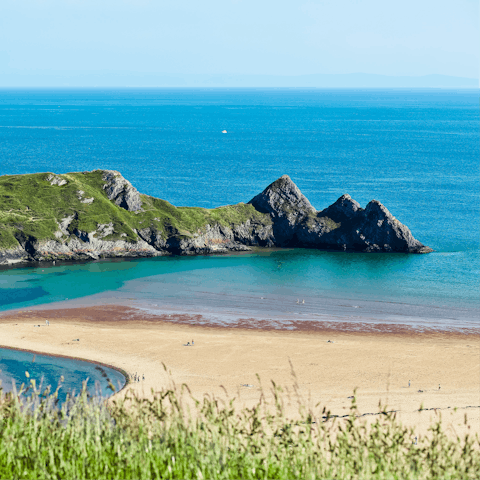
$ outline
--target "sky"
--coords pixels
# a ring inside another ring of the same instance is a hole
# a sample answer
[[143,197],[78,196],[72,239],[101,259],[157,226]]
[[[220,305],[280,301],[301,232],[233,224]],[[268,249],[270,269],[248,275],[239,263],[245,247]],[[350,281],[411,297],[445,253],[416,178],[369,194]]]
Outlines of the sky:
[[438,74],[475,78],[479,76],[480,49],[479,0],[309,0],[28,0],[16,1],[2,0],[0,4],[0,78],[15,75],[31,76],[49,74],[61,76],[70,72],[94,73],[107,80],[122,72],[165,74],[212,74],[285,75],[367,73],[397,76],[412,76]]

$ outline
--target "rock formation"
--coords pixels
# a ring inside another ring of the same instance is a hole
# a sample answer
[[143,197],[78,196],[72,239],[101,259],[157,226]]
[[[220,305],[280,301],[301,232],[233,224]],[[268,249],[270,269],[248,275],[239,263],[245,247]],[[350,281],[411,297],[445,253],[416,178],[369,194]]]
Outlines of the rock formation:
[[38,174],[0,177],[0,264],[59,260],[79,260],[121,256],[130,257],[173,254],[186,255],[224,253],[232,251],[249,250],[253,247],[302,247],[342,251],[424,253],[433,251],[414,238],[409,229],[398,221],[380,202],[373,200],[364,209],[348,195],[342,195],[334,204],[318,212],[287,175],[282,176],[246,204],[231,205],[210,210],[185,207],[176,207],[163,200],[140,194],[119,172],[108,170],[59,175],[51,174]]
[[140,211],[142,206],[142,202],[139,194],[136,188],[132,186],[130,182],[125,179],[118,171],[105,170],[101,178],[106,182],[103,187],[107,194],[108,199],[112,201],[117,205],[129,211]]

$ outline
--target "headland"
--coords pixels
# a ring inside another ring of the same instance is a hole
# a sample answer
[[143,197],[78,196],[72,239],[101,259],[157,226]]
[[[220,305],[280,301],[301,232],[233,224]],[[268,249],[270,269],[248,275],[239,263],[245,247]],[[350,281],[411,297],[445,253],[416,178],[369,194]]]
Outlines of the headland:
[[177,207],[164,200],[140,194],[135,187],[118,172],[111,170],[96,170],[89,172],[76,172],[60,175],[49,173],[4,176],[0,177],[0,265],[12,265],[31,262],[79,261],[115,257],[144,257],[164,255],[185,255],[214,254],[248,250],[253,247],[286,247],[311,248],[337,251],[427,253],[433,251],[413,237],[409,229],[399,221],[377,200],[371,200],[364,209],[347,194],[342,195],[335,203],[322,210],[316,210],[287,174],[283,175],[248,202],[211,209],[192,207]]

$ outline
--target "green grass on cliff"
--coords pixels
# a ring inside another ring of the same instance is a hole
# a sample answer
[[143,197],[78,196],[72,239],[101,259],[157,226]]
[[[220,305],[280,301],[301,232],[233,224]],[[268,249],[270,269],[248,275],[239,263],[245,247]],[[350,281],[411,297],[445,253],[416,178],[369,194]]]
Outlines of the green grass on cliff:
[[[176,207],[163,200],[147,197],[144,201],[144,209],[148,209],[149,201],[151,205],[151,210],[147,210],[141,218],[147,219],[156,224],[161,228],[172,227],[177,229],[180,234],[190,236],[196,233],[201,233],[202,229],[208,224],[212,226],[214,225],[231,226],[240,224],[249,220],[266,225],[270,225],[271,221],[268,215],[259,212],[251,205],[241,203],[236,205],[232,205],[224,206],[213,209],[208,209],[196,207]],[[160,219],[158,222],[156,218]]]
[[[120,239],[135,242],[138,238],[134,231],[151,227],[164,235],[168,232],[184,236],[191,236],[202,231],[207,224],[230,226],[244,222],[249,219],[262,224],[271,224],[269,216],[257,212],[251,205],[241,204],[209,209],[190,207],[176,207],[164,200],[142,195],[143,212],[130,212],[116,205],[108,199],[103,188],[102,171],[84,173],[70,173],[56,176],[66,180],[67,184],[62,186],[52,185],[47,181],[48,173],[6,176],[0,177],[0,248],[4,249],[18,246],[17,238],[42,240],[55,239],[55,232],[59,231],[58,224],[66,217],[75,216],[68,229],[71,234],[76,229],[87,233],[98,230],[98,225],[113,223],[114,233],[106,237],[105,240],[115,240]],[[95,198],[91,204],[82,203],[79,197],[78,191],[83,191],[81,198]]]
[[273,384],[273,394],[277,404],[272,408],[266,408],[262,400],[250,409],[238,409],[233,399],[226,402],[210,397],[197,400],[188,397],[187,389],[155,392],[153,400],[131,397],[126,402],[121,399],[106,404],[84,394],[59,410],[52,409],[56,397],[42,394],[32,382],[31,396],[22,402],[14,395],[0,396],[0,479],[148,479],[153,478],[176,479],[273,479],[444,480],[476,480],[480,471],[480,445],[478,436],[448,437],[442,429],[442,422],[432,423],[428,436],[419,436],[413,429],[402,426],[393,414],[382,407],[369,425],[364,418],[359,418],[354,399],[348,417],[332,418],[326,409],[300,407],[296,418],[286,417],[284,410],[285,394]]

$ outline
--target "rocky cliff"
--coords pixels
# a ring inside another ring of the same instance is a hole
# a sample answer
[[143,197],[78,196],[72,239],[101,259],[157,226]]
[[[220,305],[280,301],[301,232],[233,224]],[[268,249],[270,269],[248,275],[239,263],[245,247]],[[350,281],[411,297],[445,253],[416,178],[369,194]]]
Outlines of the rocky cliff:
[[92,172],[74,173],[59,175],[51,173],[0,177],[0,264],[63,260],[81,260],[123,256],[131,257],[173,254],[183,255],[208,254],[247,250],[254,246],[273,247],[299,247],[368,252],[426,253],[432,251],[413,237],[409,229],[398,221],[380,202],[373,200],[364,209],[348,195],[343,195],[332,205],[321,211],[316,210],[287,175],[282,176],[249,202],[212,209],[189,207],[176,207],[163,200],[140,194],[118,171],[97,170]]

